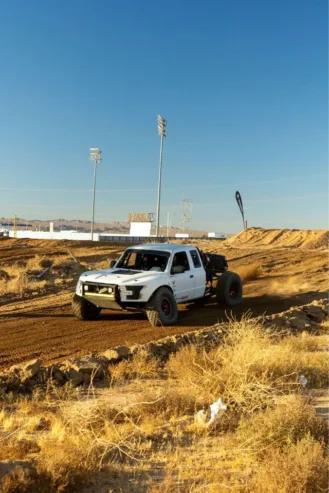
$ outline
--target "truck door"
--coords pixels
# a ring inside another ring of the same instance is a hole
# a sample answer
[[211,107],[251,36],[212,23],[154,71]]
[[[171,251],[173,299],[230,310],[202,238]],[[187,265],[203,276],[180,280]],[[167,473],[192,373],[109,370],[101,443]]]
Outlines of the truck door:
[[195,286],[195,290],[194,297],[196,298],[200,298],[204,296],[206,284],[206,274],[201,261],[198,251],[195,249],[191,249],[189,253],[192,261],[192,264],[194,268],[194,274],[196,282]]
[[[194,269],[192,269],[188,258],[186,252],[175,252],[172,262],[171,269],[171,281],[174,294],[177,303],[183,303],[195,297],[195,293],[196,279],[194,273]],[[180,267],[184,268],[184,272],[178,273],[174,273],[174,267]]]

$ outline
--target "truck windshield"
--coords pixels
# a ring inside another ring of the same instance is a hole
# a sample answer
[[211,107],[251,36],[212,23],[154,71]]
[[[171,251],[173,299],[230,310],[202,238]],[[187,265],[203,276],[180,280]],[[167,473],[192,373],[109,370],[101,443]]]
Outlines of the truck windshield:
[[129,247],[125,252],[117,264],[115,268],[120,268],[133,270],[144,271],[153,271],[164,272],[166,268],[170,254],[169,252],[150,250],[130,249]]

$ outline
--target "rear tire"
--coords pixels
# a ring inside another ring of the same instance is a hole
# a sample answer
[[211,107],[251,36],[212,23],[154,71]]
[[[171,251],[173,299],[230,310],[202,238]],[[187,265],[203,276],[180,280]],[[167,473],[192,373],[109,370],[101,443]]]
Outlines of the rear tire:
[[98,318],[100,314],[101,310],[100,308],[88,301],[86,299],[75,294],[72,301],[72,310],[75,317],[81,320],[94,320]]
[[146,311],[148,319],[152,326],[156,327],[163,326],[167,326],[172,325],[176,323],[178,318],[178,311],[176,301],[171,290],[165,287],[158,289],[152,297],[149,304],[149,307]]
[[230,307],[236,306],[240,304],[242,300],[242,283],[240,278],[238,274],[231,272],[227,271],[221,275],[217,282],[216,289],[216,301],[220,304],[225,306]]

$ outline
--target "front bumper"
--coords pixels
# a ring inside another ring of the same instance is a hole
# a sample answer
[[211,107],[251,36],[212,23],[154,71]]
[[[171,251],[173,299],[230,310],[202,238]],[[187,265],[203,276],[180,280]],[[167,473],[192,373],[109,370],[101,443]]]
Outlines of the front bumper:
[[[97,283],[91,282],[87,282],[82,284],[82,296],[89,301],[97,306],[101,308],[106,308],[116,310],[122,310],[120,299],[120,294],[119,289],[117,285],[108,285]],[[110,288],[113,292],[108,292]]]

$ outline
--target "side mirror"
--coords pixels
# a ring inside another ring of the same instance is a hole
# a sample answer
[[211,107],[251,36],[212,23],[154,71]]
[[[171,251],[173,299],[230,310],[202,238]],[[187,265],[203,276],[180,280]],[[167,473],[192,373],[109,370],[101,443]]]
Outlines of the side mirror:
[[172,273],[174,274],[183,273],[185,272],[185,268],[183,266],[179,265],[172,267]]
[[116,262],[116,260],[112,259],[110,261],[109,267],[112,268],[115,266]]

